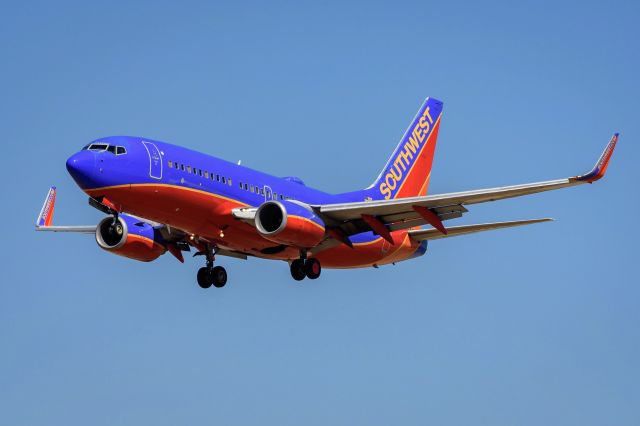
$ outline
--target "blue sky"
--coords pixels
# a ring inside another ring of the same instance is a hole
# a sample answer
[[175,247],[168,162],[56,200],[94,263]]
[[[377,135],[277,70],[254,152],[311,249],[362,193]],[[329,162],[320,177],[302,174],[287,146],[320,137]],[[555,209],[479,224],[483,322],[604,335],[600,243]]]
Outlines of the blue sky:
[[[281,425],[368,424],[442,425],[640,424],[640,349],[638,265],[638,123],[639,7],[636,2],[341,2],[331,3],[269,2],[62,2],[5,3],[0,31],[0,110],[4,160],[0,169],[5,243],[1,251],[3,278],[0,287],[0,423],[13,425],[252,424]],[[106,135],[141,135],[186,146],[275,174],[301,176],[306,183],[334,193],[365,187],[375,178],[426,95],[441,98],[445,105],[430,188],[435,193],[560,178],[589,170],[614,130],[622,134],[606,178],[598,184],[472,207],[461,223],[551,216],[553,223],[433,242],[426,257],[377,270],[325,271],[318,282],[293,283],[284,262],[222,260],[231,280],[225,289],[202,291],[194,282],[200,259],[180,265],[169,254],[147,265],[101,252],[91,236],[35,234],[32,226],[49,184],[59,186],[55,223],[92,224],[101,218],[64,170],[65,159],[90,140]]]

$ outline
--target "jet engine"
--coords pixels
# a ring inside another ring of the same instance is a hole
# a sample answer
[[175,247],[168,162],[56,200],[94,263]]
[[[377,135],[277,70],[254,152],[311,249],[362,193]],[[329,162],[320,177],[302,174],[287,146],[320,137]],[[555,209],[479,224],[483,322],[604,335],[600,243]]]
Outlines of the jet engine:
[[287,201],[267,201],[260,206],[256,212],[255,221],[256,227],[259,233],[265,238],[276,243],[303,248],[310,248],[315,246],[323,240],[325,235],[325,223],[314,212],[300,205]]
[[104,218],[98,225],[96,231],[96,239],[97,243],[102,249],[121,256],[141,261],[148,262],[156,259],[166,251],[166,245],[160,234],[149,224],[131,216],[125,214],[121,214],[115,219],[111,217]]

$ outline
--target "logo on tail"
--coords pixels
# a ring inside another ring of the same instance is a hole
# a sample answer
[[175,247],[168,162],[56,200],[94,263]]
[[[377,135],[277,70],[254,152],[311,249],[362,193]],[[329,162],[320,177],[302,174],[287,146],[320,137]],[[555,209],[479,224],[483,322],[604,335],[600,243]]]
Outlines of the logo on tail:
[[398,146],[374,184],[372,189],[385,199],[400,198],[425,195],[427,190],[443,106],[442,102],[435,99],[427,98],[410,126],[405,133]]

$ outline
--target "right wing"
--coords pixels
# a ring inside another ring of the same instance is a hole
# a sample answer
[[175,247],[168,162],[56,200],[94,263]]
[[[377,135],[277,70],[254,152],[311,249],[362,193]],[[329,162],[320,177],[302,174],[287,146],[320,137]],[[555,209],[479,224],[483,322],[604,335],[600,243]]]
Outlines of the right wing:
[[[35,225],[36,231],[62,232],[92,234],[96,234],[97,225],[77,226],[56,226],[52,225],[56,196],[56,187],[52,186],[47,195]],[[178,254],[181,251],[190,251],[189,247],[189,243],[175,244],[185,241],[187,234],[180,230],[168,227],[166,225],[153,222],[135,216],[129,215],[148,223],[159,230],[166,242],[171,243],[175,246],[175,251],[170,249],[167,243],[167,248],[177,259],[182,261],[182,255]],[[247,260],[247,254],[231,250],[221,248],[216,251],[216,255],[232,257]],[[90,199],[90,204],[102,211],[100,202],[94,199]]]
[[35,225],[36,231],[64,232],[87,233],[95,233],[97,225],[85,226],[52,226],[56,195],[56,187],[52,185],[47,195]]

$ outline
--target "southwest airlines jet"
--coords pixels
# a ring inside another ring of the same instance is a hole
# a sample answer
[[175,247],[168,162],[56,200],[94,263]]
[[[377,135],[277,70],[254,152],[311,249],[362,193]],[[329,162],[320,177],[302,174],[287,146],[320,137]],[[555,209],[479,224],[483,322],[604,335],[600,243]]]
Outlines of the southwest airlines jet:
[[288,262],[292,277],[296,280],[319,278],[322,268],[343,268],[376,267],[422,256],[427,251],[427,241],[483,231],[537,223],[552,220],[548,218],[445,227],[444,221],[463,216],[469,205],[520,196],[593,182],[603,177],[618,139],[617,132],[611,139],[593,169],[587,174],[557,180],[444,194],[428,194],[432,163],[443,109],[442,101],[427,98],[379,175],[367,189],[333,195],[308,187],[297,177],[276,177],[178,146],[145,138],[122,136],[101,138],[87,145],[66,161],[67,170],[80,188],[89,196],[89,204],[108,215],[95,226],[52,226],[56,187],[50,189],[36,223],[37,231],[93,233],[100,248],[115,254],[141,261],[151,261],[168,252],[183,263],[183,252],[195,251],[194,255],[202,255],[206,262],[197,272],[197,282],[203,288],[224,286],[227,281],[226,269],[213,263],[219,255],[245,259],[250,256]]

